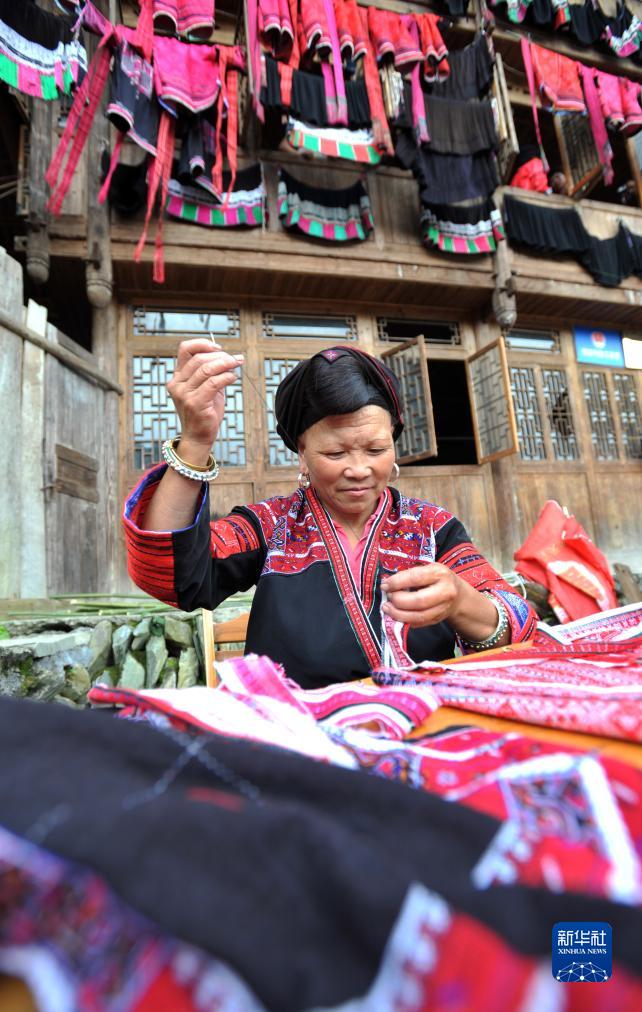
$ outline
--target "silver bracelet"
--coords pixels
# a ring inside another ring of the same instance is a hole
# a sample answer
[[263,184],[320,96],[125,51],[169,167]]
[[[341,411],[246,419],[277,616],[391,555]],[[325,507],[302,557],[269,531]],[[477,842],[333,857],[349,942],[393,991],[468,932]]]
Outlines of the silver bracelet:
[[176,446],[180,440],[180,436],[164,440],[161,451],[163,458],[167,464],[184,477],[200,482],[216,480],[220,469],[213,455],[209,455],[206,467],[200,467],[192,465],[182,459],[176,451]]
[[466,639],[460,635],[459,638],[463,646],[474,651],[482,651],[491,648],[497,644],[502,638],[509,626],[509,622],[506,608],[492,595],[487,592],[482,592],[490,599],[497,609],[498,615],[498,623],[493,633],[485,639],[480,641],[471,641]]

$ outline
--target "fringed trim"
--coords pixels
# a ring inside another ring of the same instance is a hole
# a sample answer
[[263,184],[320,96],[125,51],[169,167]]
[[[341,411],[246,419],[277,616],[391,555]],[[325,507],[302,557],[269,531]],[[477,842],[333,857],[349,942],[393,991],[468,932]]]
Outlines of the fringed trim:
[[287,139],[293,148],[306,150],[319,155],[374,165],[380,163],[381,155],[374,145],[374,138],[371,131],[353,131],[336,129],[310,128],[300,122],[290,119],[288,123]]
[[166,205],[167,214],[183,221],[216,228],[237,227],[255,227],[262,226],[264,222],[264,202],[265,192],[263,186],[251,191],[232,191],[228,206],[205,199],[201,199],[195,188],[182,186],[175,180],[170,180],[169,193]]
[[278,214],[285,229],[295,228],[310,236],[332,242],[364,241],[374,229],[374,225],[369,198],[364,189],[358,204],[334,208],[318,205],[311,201],[303,200],[297,195],[288,192],[285,182],[281,178],[278,189]]
[[[498,241],[505,240],[505,233],[500,213],[493,203],[484,201],[479,209],[482,217],[474,222],[454,222],[445,217],[448,211],[448,207],[432,208],[426,205],[422,208],[421,223],[422,242],[428,249],[438,249],[442,252],[469,255],[487,254],[496,251]],[[452,217],[457,217],[458,208],[452,208]],[[470,210],[465,207],[462,211]]]

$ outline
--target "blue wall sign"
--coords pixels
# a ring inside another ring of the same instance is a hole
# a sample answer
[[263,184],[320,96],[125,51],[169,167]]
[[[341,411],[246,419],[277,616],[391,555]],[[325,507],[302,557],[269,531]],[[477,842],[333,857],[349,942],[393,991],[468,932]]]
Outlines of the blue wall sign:
[[575,344],[577,361],[581,363],[617,367],[625,367],[622,344],[622,336],[620,332],[587,327],[574,327]]

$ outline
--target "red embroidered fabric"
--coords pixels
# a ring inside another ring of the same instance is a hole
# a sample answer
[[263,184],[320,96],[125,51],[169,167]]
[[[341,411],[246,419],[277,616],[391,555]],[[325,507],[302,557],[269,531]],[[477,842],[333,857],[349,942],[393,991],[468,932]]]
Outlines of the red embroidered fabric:
[[605,556],[594,544],[580,523],[572,516],[566,515],[561,506],[553,500],[548,500],[542,510],[534,527],[521,547],[515,552],[516,570],[527,578],[547,587],[550,593],[550,602],[562,622],[617,607],[614,582]]
[[570,111],[585,112],[586,108],[579,75],[579,65],[576,61],[559,53],[531,44],[530,48],[535,78],[539,92],[548,105],[556,111]]

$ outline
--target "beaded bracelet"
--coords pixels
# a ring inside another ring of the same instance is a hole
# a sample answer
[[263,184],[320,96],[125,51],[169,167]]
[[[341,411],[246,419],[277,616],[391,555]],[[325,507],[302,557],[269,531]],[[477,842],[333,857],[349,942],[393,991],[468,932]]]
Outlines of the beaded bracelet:
[[490,599],[497,609],[498,615],[498,623],[493,633],[488,637],[481,641],[469,641],[460,635],[459,638],[463,646],[474,651],[481,651],[492,648],[501,640],[509,625],[508,615],[505,607],[496,600],[495,597],[485,592],[481,592]]
[[180,435],[173,438],[165,440],[162,445],[162,456],[167,464],[184,477],[201,482],[215,480],[219,473],[219,467],[213,455],[209,454],[207,463],[204,467],[190,464],[182,459],[175,449],[181,439]]

